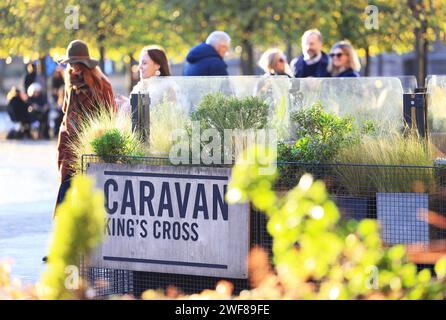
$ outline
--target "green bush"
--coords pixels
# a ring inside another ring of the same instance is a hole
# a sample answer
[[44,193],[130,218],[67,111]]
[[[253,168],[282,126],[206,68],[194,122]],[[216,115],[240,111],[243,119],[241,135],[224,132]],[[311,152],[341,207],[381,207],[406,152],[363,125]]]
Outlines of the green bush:
[[[201,132],[208,129],[215,129],[220,137],[220,141],[223,142],[225,129],[250,130],[263,129],[267,127],[268,121],[269,105],[260,98],[252,96],[243,98],[238,98],[235,96],[226,96],[219,92],[215,94],[209,94],[203,97],[198,106],[196,111],[192,112],[191,116],[191,120],[199,123],[199,128]],[[214,150],[209,149],[207,141],[201,141],[201,152],[211,155]],[[224,145],[225,144],[221,143],[221,153],[222,161],[225,154]],[[192,137],[191,126],[187,128],[190,137]],[[232,153],[227,155],[234,160]],[[247,143],[243,142],[243,147],[246,147]],[[246,130],[243,134],[247,134]],[[230,143],[228,140],[226,143]]]
[[[73,161],[69,164],[73,170],[78,173],[86,169],[82,168],[83,160],[83,155],[99,154],[104,161],[118,162],[127,161],[121,155],[137,156],[144,155],[144,145],[140,138],[139,134],[132,129],[131,117],[122,113],[118,113],[111,111],[112,107],[105,105],[98,105],[98,112],[85,117],[77,126],[74,138],[69,144],[69,148],[74,157]],[[96,151],[93,147],[93,141],[97,146]],[[111,156],[115,153],[116,157]]]
[[342,117],[325,111],[321,103],[317,102],[309,108],[304,108],[291,114],[292,126],[294,126],[295,140],[291,143],[281,141],[278,144],[278,159],[281,176],[279,183],[287,187],[294,186],[304,171],[311,171],[310,167],[300,168],[295,165],[287,164],[287,162],[298,162],[311,165],[316,164],[332,163],[341,149],[359,143],[363,135],[374,133],[375,129],[373,123],[369,121],[365,121],[358,125],[353,117]]
[[95,138],[91,143],[94,153],[106,162],[112,163],[113,162],[120,162],[125,160],[124,156],[136,157],[137,156],[144,156],[144,152],[142,148],[134,135],[129,135],[121,132],[117,129],[111,129],[106,131],[101,135]]
[[209,94],[203,97],[196,110],[191,115],[192,121],[199,121],[201,130],[213,128],[217,129],[222,138],[225,129],[261,129],[267,126],[269,107],[261,98],[251,96],[244,98],[238,98],[235,96],[226,96],[219,92],[215,94]]
[[324,111],[322,104],[318,102],[309,108],[305,108],[293,113],[291,117],[292,122],[295,127],[295,141],[292,145],[282,142],[279,146],[278,152],[280,161],[294,161],[314,164],[331,162],[341,148],[347,145],[358,143],[362,134],[373,132],[374,128],[372,122],[363,122],[360,127],[355,125],[355,119],[352,117],[341,117]]
[[[71,187],[68,191],[64,202],[57,208],[56,215],[56,224],[52,237],[48,259],[47,269],[42,276],[41,283],[42,285],[40,294],[43,299],[58,299],[79,298],[85,286],[83,283],[79,283],[77,291],[67,288],[67,267],[80,267],[81,256],[87,259],[89,255],[103,238],[106,218],[103,193],[94,189],[94,183],[93,179],[84,175],[78,175],[72,181]],[[72,281],[77,281],[77,278],[73,278]]]

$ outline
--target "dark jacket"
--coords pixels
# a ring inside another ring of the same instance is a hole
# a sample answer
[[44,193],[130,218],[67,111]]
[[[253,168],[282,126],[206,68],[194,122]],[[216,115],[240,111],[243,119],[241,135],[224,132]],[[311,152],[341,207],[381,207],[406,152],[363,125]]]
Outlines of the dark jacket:
[[19,95],[14,96],[9,102],[7,107],[7,111],[11,119],[11,121],[15,122],[28,123],[30,122],[30,119],[28,111],[28,107],[25,101],[23,101]]
[[35,72],[31,72],[33,73],[27,73],[24,80],[24,85],[25,93],[26,93],[29,87],[32,83],[36,82],[37,78],[37,73]]
[[192,48],[186,58],[186,60],[183,74],[186,76],[223,76],[228,75],[227,68],[226,64],[217,52],[213,47],[205,43],[200,44]]
[[354,71],[354,70],[350,68],[346,70],[336,76],[337,77],[360,77],[360,74],[356,71]]
[[323,51],[322,53],[321,59],[316,63],[312,65],[308,65],[304,60],[304,56],[302,55],[296,58],[296,61],[294,65],[294,75],[296,78],[315,77],[331,77],[327,69],[328,64],[329,60],[327,55]]

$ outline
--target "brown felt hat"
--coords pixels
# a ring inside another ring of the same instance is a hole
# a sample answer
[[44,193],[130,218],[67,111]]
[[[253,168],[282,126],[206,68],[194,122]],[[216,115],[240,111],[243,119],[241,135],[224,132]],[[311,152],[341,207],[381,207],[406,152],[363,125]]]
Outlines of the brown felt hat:
[[65,58],[58,63],[71,63],[69,64],[77,63],[81,63],[85,65],[90,69],[95,67],[99,64],[98,60],[90,58],[87,44],[81,40],[74,40],[70,42],[67,48]]

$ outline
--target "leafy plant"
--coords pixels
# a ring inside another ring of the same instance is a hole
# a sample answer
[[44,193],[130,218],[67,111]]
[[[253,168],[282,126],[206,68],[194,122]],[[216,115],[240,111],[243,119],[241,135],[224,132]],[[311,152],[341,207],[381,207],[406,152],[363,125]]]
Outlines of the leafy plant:
[[101,135],[95,138],[91,143],[94,153],[100,157],[106,162],[115,162],[126,161],[126,156],[144,156],[144,153],[134,135],[126,135],[125,133],[121,133],[118,129],[112,129],[105,132]]
[[309,108],[305,108],[293,113],[291,119],[295,127],[294,131],[295,135],[295,142],[287,148],[287,144],[282,143],[279,154],[279,159],[285,161],[295,161],[307,163],[326,163],[332,161],[339,150],[346,145],[353,144],[358,142],[362,134],[373,132],[373,123],[369,122],[362,123],[360,127],[355,126],[353,117],[341,117],[334,114],[326,112],[319,101]]
[[[333,201],[330,200],[324,185],[321,181],[313,181],[312,175],[305,174],[298,184],[283,197],[279,197],[272,189],[276,175],[268,175],[260,174],[260,169],[270,165],[271,159],[264,159],[256,147],[248,150],[253,156],[240,159],[233,169],[232,179],[228,187],[227,199],[229,203],[251,202],[253,206],[267,215],[268,219],[267,229],[273,238],[273,261],[276,273],[265,272],[256,289],[245,294],[245,298],[262,299],[270,296],[295,299],[444,299],[446,290],[446,258],[440,259],[436,264],[437,279],[433,277],[428,269],[417,272],[416,265],[408,261],[405,246],[399,245],[389,248],[384,247],[379,235],[378,224],[375,220],[349,221],[339,225],[339,213]],[[242,159],[255,159],[254,163]]]
[[[217,283],[215,290],[205,290],[199,294],[183,295],[171,287],[165,293],[159,290],[148,290],[142,294],[142,299],[163,299],[168,298],[191,299],[387,299],[446,299],[446,252],[435,251],[438,258],[434,268],[436,277],[427,269],[418,272],[416,265],[408,261],[405,247],[400,245],[389,248],[384,247],[379,237],[378,226],[375,220],[351,221],[339,226],[339,212],[329,197],[322,182],[313,180],[310,175],[304,175],[297,186],[284,197],[279,197],[272,189],[277,174],[265,175],[260,169],[269,168],[274,161],[270,152],[259,152],[256,147],[248,151],[255,156],[241,159],[254,159],[255,163],[239,160],[234,168],[226,199],[231,203],[250,201],[258,209],[262,210],[268,216],[268,231],[273,238],[274,269],[269,265],[267,252],[257,247],[250,251],[250,281],[255,284],[253,289],[242,291],[238,297],[232,296],[233,286],[230,282],[223,280]],[[76,176],[64,202],[57,211],[57,220],[51,244],[48,266],[39,284],[34,287],[23,288],[11,279],[7,265],[0,263],[0,299],[55,299],[90,298],[86,293],[87,288],[82,282],[78,291],[66,290],[66,267],[79,264],[81,254],[86,257],[102,238],[105,219],[103,194],[93,190],[93,181],[85,176]],[[114,298],[128,299],[133,297],[123,296]]]
[[[295,185],[298,179],[304,172],[309,170],[309,165],[329,163],[333,162],[337,154],[342,148],[359,143],[363,135],[374,133],[374,124],[369,121],[364,121],[358,126],[353,117],[341,117],[325,111],[322,105],[318,102],[313,105],[309,108],[304,108],[292,114],[291,118],[294,126],[295,140],[291,143],[281,141],[278,145],[278,158],[280,163],[281,175],[280,183],[289,186]],[[299,162],[306,165],[304,169],[298,171],[296,165],[287,165],[287,162]]]
[[226,96],[219,92],[218,93],[205,95],[199,104],[196,111],[192,112],[191,117],[192,121],[199,121],[201,130],[212,128],[217,129],[223,138],[225,129],[261,129],[266,127],[268,119],[268,105],[259,98],[251,96],[244,98],[238,98],[235,96]]
[[[199,128],[201,132],[207,129],[215,129],[221,141],[225,138],[225,129],[247,130],[251,129],[263,129],[267,127],[268,121],[269,105],[260,98],[252,96],[243,98],[238,98],[235,96],[226,96],[219,92],[215,94],[209,94],[203,97],[198,106],[196,111],[192,112],[191,116],[191,120],[199,123]],[[201,141],[201,148],[203,153],[211,154],[206,141]],[[224,143],[221,143],[221,158],[225,157]],[[188,127],[189,136],[193,139],[191,126]],[[232,143],[232,138],[241,138],[239,137],[231,137],[231,142],[225,141],[225,143]],[[246,147],[247,143],[243,142],[243,147]],[[249,135],[246,130],[243,134]],[[232,153],[228,156],[232,157]]]
[[105,219],[104,198],[102,192],[94,190],[93,179],[83,175],[79,175],[72,179],[72,186],[68,191],[65,201],[57,208],[56,215],[56,223],[50,246],[47,269],[43,275],[41,281],[42,286],[40,294],[43,299],[61,299],[76,298],[77,291],[68,289],[66,284],[67,278],[66,267],[79,267],[81,256],[87,257],[88,255],[102,239],[105,225]]
[[[145,151],[144,145],[137,134],[133,131],[132,127],[131,118],[122,113],[117,113],[109,111],[111,109],[104,105],[98,107],[98,112],[85,118],[83,122],[78,125],[75,139],[70,142],[70,150],[74,157],[72,168],[77,172],[82,171],[82,156],[96,153],[96,151],[100,152],[100,156],[105,160],[110,161],[122,161],[123,157],[118,157],[124,155],[129,156],[139,156],[144,155]],[[93,140],[97,146],[97,150],[93,146]],[[117,157],[110,157],[115,154]]]

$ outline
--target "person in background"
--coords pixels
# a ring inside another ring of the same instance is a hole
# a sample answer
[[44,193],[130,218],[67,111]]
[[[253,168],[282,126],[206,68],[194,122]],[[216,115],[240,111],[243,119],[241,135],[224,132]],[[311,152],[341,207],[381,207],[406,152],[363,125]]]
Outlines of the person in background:
[[31,109],[32,120],[38,122],[38,139],[49,139],[49,122],[48,124],[49,108],[48,102],[42,91],[42,87],[39,83],[35,82],[30,85],[27,92],[28,98],[27,102]]
[[64,86],[64,76],[63,69],[61,66],[57,66],[52,76],[51,83],[51,91],[52,97],[54,102],[56,102],[58,98],[58,93],[60,88]]
[[78,127],[86,117],[94,115],[101,108],[105,108],[111,111],[116,111],[116,107],[113,95],[112,87],[108,79],[102,72],[98,66],[99,61],[90,58],[88,47],[86,43],[80,40],[73,40],[68,46],[65,59],[59,63],[67,63],[65,79],[64,99],[62,109],[64,115],[62,123],[60,128],[57,148],[58,154],[58,163],[60,184],[56,206],[63,202],[66,192],[70,186],[72,178],[74,174],[74,156],[70,144],[76,140]]
[[[142,47],[139,57],[139,66],[138,66],[140,81],[135,86],[131,93],[144,92],[145,90],[143,81],[155,77],[166,77],[171,75],[170,67],[168,61],[166,53],[162,47],[154,45]],[[119,94],[116,98],[116,102],[119,107],[120,112],[130,113],[131,107],[129,98]],[[150,97],[152,102],[156,103],[164,92],[163,88],[157,88],[157,90],[150,90]]]
[[[275,106],[280,102],[284,92],[279,89],[282,86],[286,86],[290,83],[286,77],[290,78],[292,77],[292,73],[286,57],[282,50],[275,48],[271,48],[264,52],[258,62],[258,64],[265,72],[264,76],[260,78],[255,87],[254,91],[254,95],[260,98],[270,106],[271,110],[274,110]],[[285,76],[278,78],[276,76]]]
[[52,77],[51,84],[51,92],[55,113],[53,133],[56,138],[59,132],[60,127],[63,117],[62,107],[63,101],[64,83],[64,79],[63,68],[60,66],[58,66],[55,71]]
[[327,69],[333,77],[359,77],[360,63],[357,55],[350,42],[346,41],[340,41],[333,46],[330,51],[330,61]]
[[286,57],[284,53],[280,49],[276,48],[272,48],[265,51],[262,55],[258,63],[259,66],[265,71],[265,75],[282,75],[290,77],[292,76],[292,73]]
[[33,63],[28,63],[26,67],[26,73],[24,81],[24,88],[25,92],[27,92],[30,85],[33,83],[37,82],[37,68],[35,64]]
[[301,40],[302,50],[303,54],[292,61],[291,66],[293,73],[296,78],[315,77],[331,77],[327,70],[329,60],[327,55],[322,51],[323,41],[320,31],[316,29],[310,29],[304,33]]
[[213,31],[208,37],[205,42],[193,47],[188,54],[186,58],[183,74],[185,76],[228,76],[227,65],[223,60],[230,48],[231,39],[228,34],[222,31]]
[[8,139],[13,139],[32,138],[30,130],[31,117],[28,111],[28,106],[26,102],[27,98],[26,94],[22,92],[14,87],[13,86],[7,95],[7,99],[8,103],[7,108],[8,115],[10,116],[11,121],[18,124],[18,127],[11,129],[7,136]]

